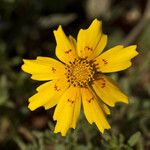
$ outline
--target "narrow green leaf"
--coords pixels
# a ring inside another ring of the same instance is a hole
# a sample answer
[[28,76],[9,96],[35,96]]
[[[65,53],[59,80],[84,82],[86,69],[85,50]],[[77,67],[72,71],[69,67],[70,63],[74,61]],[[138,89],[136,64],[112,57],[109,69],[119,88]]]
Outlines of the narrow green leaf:
[[141,133],[139,132],[134,133],[130,138],[129,137],[128,144],[131,146],[135,146],[137,144],[141,137]]

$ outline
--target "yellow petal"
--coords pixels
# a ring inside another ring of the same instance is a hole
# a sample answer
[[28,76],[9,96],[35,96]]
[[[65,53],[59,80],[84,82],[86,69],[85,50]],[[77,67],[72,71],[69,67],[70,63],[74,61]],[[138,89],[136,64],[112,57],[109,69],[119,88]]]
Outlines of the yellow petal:
[[97,94],[102,100],[102,101],[108,105],[113,107],[114,106],[116,102],[121,102],[128,103],[128,97],[121,91],[117,85],[118,84],[114,82],[111,78],[107,77],[104,75],[100,75],[98,78],[98,80],[95,80],[92,86],[93,88]]
[[79,90],[79,92],[75,102],[73,115],[72,122],[70,126],[70,127],[75,129],[76,127],[77,120],[79,116],[80,112],[81,104],[81,94]]
[[105,117],[105,115],[102,108],[101,107],[100,103],[98,101],[95,97],[89,90],[90,89],[84,88],[81,89],[82,98],[83,106],[85,115],[90,124],[92,124],[94,122],[97,126],[100,131],[101,132],[103,133],[105,129],[109,129],[110,127],[110,126]]
[[81,29],[79,32],[77,39],[77,48],[78,56],[82,58],[84,58],[88,57],[88,59],[90,59],[94,58],[99,55],[104,48],[107,42],[107,36],[105,35],[103,35],[102,30],[102,24],[100,20],[99,22],[96,18],[92,23],[89,28],[85,30]]
[[48,89],[50,86],[51,88],[52,82],[53,81],[49,81],[47,82],[42,84],[35,89],[39,92],[41,92]]
[[35,60],[27,60],[23,59],[24,63],[22,66],[22,70],[30,74],[32,74],[31,78],[37,80],[43,81],[46,80],[50,80],[59,78],[63,76],[65,72],[65,68],[63,64],[56,60],[51,58],[45,57],[37,57],[37,59]]
[[74,61],[74,60],[77,56],[74,45],[75,43],[75,39],[74,41],[73,37],[68,38],[65,34],[61,26],[58,26],[60,27],[56,30],[54,32],[55,37],[57,45],[56,48],[56,55],[59,59],[65,63],[69,63],[71,60],[71,62]]
[[59,98],[67,88],[68,86],[68,85],[65,80],[61,79],[57,79],[57,80],[50,81],[46,83],[45,83],[37,88],[38,93],[37,93],[31,97],[29,99],[29,103],[28,108],[33,111],[34,110],[42,106],[44,106],[46,110],[47,109],[48,109],[54,106],[58,103],[59,99]]
[[70,35],[69,38],[70,41],[76,50],[77,45],[76,41],[73,36]]
[[93,53],[93,54],[90,55],[89,58],[91,60],[98,56],[104,49],[107,43],[108,37],[106,36],[108,35],[102,34],[101,38]]
[[101,106],[104,112],[108,115],[110,114],[110,109],[107,107],[108,106],[103,103],[100,103]]
[[62,96],[55,110],[53,118],[55,119],[53,120],[57,120],[56,126],[54,132],[56,133],[61,132],[62,136],[65,136],[69,128],[75,128],[77,120],[79,116],[80,109],[81,103],[80,92],[79,88],[75,87],[70,87],[69,89],[65,91],[65,92]]
[[95,59],[96,60],[95,62],[98,66],[98,71],[106,73],[109,72],[114,72],[123,70],[131,66],[131,59],[135,57],[139,53],[136,51],[136,47],[138,46],[135,45],[124,48],[122,47],[124,46],[120,45],[118,46],[114,46],[116,47],[112,48],[105,52]]

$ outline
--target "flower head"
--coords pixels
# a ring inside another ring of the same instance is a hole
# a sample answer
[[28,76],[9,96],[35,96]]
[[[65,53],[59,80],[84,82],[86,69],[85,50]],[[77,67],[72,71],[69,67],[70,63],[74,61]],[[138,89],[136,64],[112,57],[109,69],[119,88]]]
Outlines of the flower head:
[[77,41],[71,36],[67,37],[64,32],[60,25],[57,30],[54,31],[54,33],[57,45],[56,48],[56,55],[60,61],[47,57],[39,57],[35,60],[23,60],[22,70],[32,75],[31,78],[35,80],[44,81],[48,81],[37,88],[37,93],[29,98],[29,109],[33,111],[34,110],[42,106],[46,109],[49,109],[57,104],[54,114],[53,118],[57,121],[54,132],[56,133],[59,132],[64,136],[67,132],[69,128],[75,128],[80,113],[81,103],[82,101],[85,116],[90,124],[95,123],[99,130],[103,133],[105,129],[109,129],[111,127],[107,121],[105,116],[110,113],[108,106],[114,106],[116,102],[121,102],[128,103],[128,97],[121,91],[116,83],[110,78],[104,75],[103,73],[107,73],[120,71],[126,69],[131,66],[131,59],[139,54],[136,50],[136,45],[125,47],[121,45],[116,46],[102,53],[107,43],[107,35],[103,34],[102,29],[102,23],[96,19],[92,23],[89,28],[85,30],[81,29],[78,34]]

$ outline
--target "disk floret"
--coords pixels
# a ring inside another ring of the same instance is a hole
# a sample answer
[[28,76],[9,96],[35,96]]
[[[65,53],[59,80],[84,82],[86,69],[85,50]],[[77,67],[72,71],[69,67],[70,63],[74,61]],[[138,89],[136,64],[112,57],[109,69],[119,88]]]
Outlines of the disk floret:
[[88,59],[79,58],[77,60],[76,58],[73,62],[69,62],[69,65],[66,65],[66,74],[68,82],[74,86],[87,87],[88,84],[94,80],[94,76],[95,72],[96,72],[94,63],[91,61],[86,60]]

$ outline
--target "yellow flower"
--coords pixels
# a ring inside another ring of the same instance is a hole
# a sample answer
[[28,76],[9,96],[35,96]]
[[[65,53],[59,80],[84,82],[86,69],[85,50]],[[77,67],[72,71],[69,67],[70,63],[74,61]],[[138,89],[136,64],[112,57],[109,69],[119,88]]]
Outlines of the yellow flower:
[[112,48],[102,53],[107,43],[107,35],[103,34],[102,29],[102,22],[95,19],[92,23],[89,28],[85,30],[81,29],[78,34],[77,38],[77,42],[72,36],[67,37],[64,32],[60,25],[54,32],[57,44],[56,49],[56,55],[60,61],[47,57],[39,57],[35,60],[23,60],[22,70],[32,75],[31,78],[35,80],[44,81],[48,81],[37,88],[37,93],[29,98],[29,109],[33,111],[34,110],[42,106],[46,109],[49,109],[57,104],[54,114],[53,118],[57,121],[54,132],[60,132],[64,137],[69,128],[75,128],[80,113],[81,103],[82,101],[85,116],[90,124],[95,123],[99,130],[103,133],[104,129],[108,129],[111,127],[107,121],[105,116],[110,113],[108,106],[114,106],[116,102],[128,103],[128,97],[122,92],[114,81],[102,73],[107,73],[120,71],[125,69],[131,66],[131,59],[139,54],[136,50],[136,45],[130,46],[125,48],[123,45],[119,45]]

